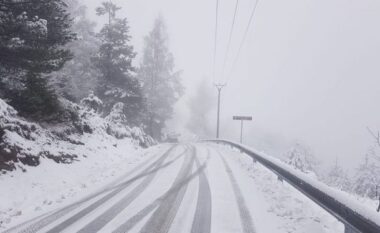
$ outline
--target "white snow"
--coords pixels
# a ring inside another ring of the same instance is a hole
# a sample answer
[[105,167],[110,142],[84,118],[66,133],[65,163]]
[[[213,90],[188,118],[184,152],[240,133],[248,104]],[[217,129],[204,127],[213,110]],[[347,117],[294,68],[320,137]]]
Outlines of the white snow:
[[239,216],[238,207],[237,207],[232,188],[228,180],[228,176],[224,169],[223,164],[218,154],[214,151],[210,151],[210,160],[208,163],[208,177],[210,185],[210,189],[212,190],[212,218],[211,220],[212,224],[211,233],[226,232],[242,232]]
[[[184,147],[178,147],[174,149],[172,155],[163,163],[168,165],[161,168],[152,182],[147,188],[144,192],[133,201],[127,208],[128,211],[123,211],[120,213],[111,221],[98,232],[101,233],[106,233],[111,232],[120,226],[145,208],[149,205],[153,203],[160,197],[164,195],[170,188],[173,182],[173,180],[179,172],[181,165],[184,161],[184,156],[180,157],[177,160],[176,157],[184,151]],[[134,232],[138,233],[149,218],[152,213],[150,213],[142,219],[140,223],[133,227],[129,232]]]
[[[91,132],[81,134],[71,130],[70,126],[62,125],[50,125],[45,128],[37,124],[31,123],[17,116],[17,112],[0,98],[0,128],[2,132],[0,143],[1,153],[13,156],[11,161],[2,165],[16,168],[12,171],[4,172],[0,176],[0,230],[7,228],[31,218],[66,205],[80,198],[93,192],[127,171],[138,161],[143,157],[150,156],[157,150],[167,146],[154,147],[145,151],[140,145],[152,145],[153,140],[144,134],[141,129],[136,128],[132,129],[125,125],[125,120],[118,111],[106,119],[101,117],[94,108],[84,107],[68,102],[62,102],[69,107],[76,110],[82,118],[80,123],[89,127]],[[37,161],[38,167],[28,166],[18,160],[33,159]],[[65,159],[66,154],[70,157],[66,163],[57,163],[52,159]],[[101,104],[96,97],[92,96],[89,100]]]
[[[196,155],[202,165],[206,165],[204,171],[210,186],[212,206],[211,225],[211,232],[242,232],[244,221],[240,216],[241,212],[238,205],[235,192],[221,156],[226,160],[241,191],[245,203],[257,232],[281,233],[285,232],[300,233],[335,233],[344,232],[343,224],[319,206],[291,186],[278,180],[276,175],[258,163],[254,163],[250,157],[235,150],[213,144],[197,144],[196,149]],[[163,145],[144,150],[135,147],[125,139],[115,141],[119,142],[116,148],[107,140],[94,140],[93,143],[98,143],[99,149],[94,149],[94,155],[71,165],[60,165],[48,160],[44,160],[40,167],[27,168],[26,174],[19,171],[0,177],[0,187],[11,187],[0,194],[0,210],[5,210],[1,216],[3,220],[12,221],[2,225],[3,229],[16,225],[29,219],[62,207],[81,199],[91,193],[104,189],[104,184],[119,183],[128,178],[123,173],[135,174],[142,171],[160,155],[168,149],[169,145]],[[152,182],[125,210],[120,212],[99,231],[102,232],[111,232],[149,206],[153,207],[130,231],[139,232],[157,207],[154,202],[169,190],[187,158],[192,155],[190,150],[185,154],[186,144],[175,148],[160,168]],[[194,218],[199,190],[199,182],[195,165],[191,172],[196,174],[188,183],[187,191],[170,228],[170,232],[190,232]],[[138,181],[117,194],[90,213],[61,232],[75,232],[81,229],[113,205],[118,202],[143,181]],[[98,199],[107,194],[107,192],[87,202],[67,216],[61,218],[43,228],[40,232],[46,232]],[[104,156],[110,159],[103,160]]]
[[373,202],[368,201],[364,202],[360,199],[354,196],[340,190],[331,187],[315,179],[315,177],[309,175],[296,170],[290,166],[278,159],[268,155],[264,152],[255,150],[256,149],[243,145],[239,145],[248,150],[284,169],[288,172],[298,177],[314,187],[318,189],[327,194],[336,200],[337,200],[351,209],[375,223],[380,225],[380,214],[376,210],[376,206],[370,206],[371,202],[373,205]]
[[113,181],[118,182],[115,179],[132,170],[138,163],[145,164],[147,160],[151,160],[157,154],[167,148],[167,145],[156,146],[149,149],[142,149],[133,145],[129,139],[117,140],[101,140],[94,138],[88,138],[88,146],[86,149],[93,151],[90,156],[72,164],[58,164],[51,160],[43,159],[41,165],[37,167],[26,167],[27,172],[23,172],[19,170],[0,176],[0,230],[6,229],[21,223],[25,221],[53,210],[61,208],[83,198],[88,195],[97,191]]
[[282,232],[303,233],[335,233],[344,232],[343,225],[335,218],[291,186],[278,180],[276,175],[258,163],[254,163],[250,157],[222,146],[215,146],[223,155],[231,168],[241,188],[252,216],[257,232],[284,233]]

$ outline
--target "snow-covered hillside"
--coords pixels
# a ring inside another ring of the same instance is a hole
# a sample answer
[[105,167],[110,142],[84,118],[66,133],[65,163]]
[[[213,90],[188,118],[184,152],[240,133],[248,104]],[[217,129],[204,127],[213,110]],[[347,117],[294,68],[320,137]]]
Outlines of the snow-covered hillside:
[[92,155],[87,158],[72,164],[60,164],[48,159],[42,159],[40,165],[36,167],[26,167],[27,172],[23,172],[19,170],[0,176],[0,185],[1,189],[0,196],[0,233],[1,231],[35,217],[66,206],[102,189],[107,185],[117,183],[119,178],[132,171],[132,168],[141,163],[145,164],[147,159],[151,158],[150,154],[157,154],[167,148],[165,145],[155,146],[145,149],[135,146],[127,139],[116,141],[117,147],[109,146],[108,143],[116,143],[112,140],[107,140],[101,141],[91,140],[92,150]]
[[95,96],[91,95],[78,105],[62,100],[62,104],[78,114],[79,119],[63,124],[40,124],[32,123],[18,116],[16,111],[0,98],[0,185],[1,189],[0,196],[0,227],[11,224],[13,219],[24,219],[24,217],[37,215],[58,205],[65,203],[65,200],[83,196],[79,193],[92,190],[110,180],[113,176],[122,174],[127,164],[139,159],[143,154],[143,148],[154,145],[154,140],[148,136],[139,128],[128,128],[126,118],[121,111],[122,104],[116,105],[108,116],[102,117],[96,107],[102,104]]
[[43,159],[51,159],[58,163],[68,164],[92,156],[96,150],[104,146],[118,147],[121,139],[125,139],[128,143],[137,147],[146,147],[154,144],[154,140],[147,136],[140,128],[128,128],[124,114],[118,109],[123,107],[122,104],[116,105],[110,114],[104,118],[99,115],[96,108],[101,105],[101,101],[91,94],[89,97],[82,101],[83,105],[77,105],[65,100],[62,101],[66,108],[75,113],[74,120],[70,120],[64,123],[44,125],[41,125],[29,122],[19,117],[14,109],[4,101],[0,99],[0,169],[3,173],[17,169],[26,171],[28,166],[38,166]]

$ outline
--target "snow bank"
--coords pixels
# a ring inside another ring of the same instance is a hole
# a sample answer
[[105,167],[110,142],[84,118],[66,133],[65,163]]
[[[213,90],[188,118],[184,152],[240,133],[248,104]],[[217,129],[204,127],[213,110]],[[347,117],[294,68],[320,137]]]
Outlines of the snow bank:
[[80,158],[80,160],[72,164],[60,164],[48,159],[42,159],[40,165],[36,167],[26,167],[27,172],[23,172],[19,169],[7,174],[0,176],[0,232],[22,223],[36,217],[64,207],[101,190],[107,185],[116,182],[121,182],[123,177],[137,166],[144,164],[153,159],[155,155],[160,154],[167,149],[166,145],[155,146],[145,149],[133,145],[128,138],[121,140],[115,140],[110,137],[102,141],[92,137],[85,139],[87,145],[84,152],[92,153],[88,158]]
[[[64,123],[46,124],[37,124],[29,122],[17,115],[17,111],[0,98],[0,185],[1,189],[0,196],[0,230],[68,204],[100,187],[129,170],[131,166],[145,156],[145,148],[155,144],[154,140],[148,136],[139,128],[129,128],[124,115],[120,110],[123,106],[117,104],[109,116],[102,117],[100,111],[102,102],[91,94],[80,106],[66,100],[61,100],[62,105],[74,115],[63,116],[75,119]],[[156,151],[160,147],[148,148],[148,152]]]
[[31,217],[41,214],[36,212],[44,212],[72,197],[96,184],[101,183],[121,171],[137,156],[142,149],[155,144],[154,140],[138,128],[129,128],[124,115],[120,110],[123,106],[117,104],[108,116],[102,118],[100,110],[102,103],[96,96],[90,95],[78,105],[66,100],[61,100],[66,115],[61,116],[64,121],[59,123],[50,124],[46,123],[40,124],[32,123],[18,116],[17,111],[0,98],[0,228],[15,222],[12,220],[27,216]]
[[39,164],[39,160],[41,149],[46,145],[51,144],[52,141],[47,139],[52,138],[48,132],[44,132],[41,127],[36,124],[30,123],[17,117],[17,111],[0,99],[0,170],[12,170],[16,168],[14,163],[19,162],[26,165],[35,166]]
[[245,197],[255,223],[257,232],[284,233],[282,232],[303,233],[331,233],[344,232],[343,224],[307,197],[296,190],[290,185],[284,182],[279,181],[277,176],[272,172],[259,163],[253,163],[251,158],[237,151],[233,151],[223,146],[215,147],[224,154],[241,187],[244,194],[248,194]]
[[[68,164],[78,160],[84,157],[90,157],[92,152],[87,149],[90,148],[87,141],[92,140],[102,142],[108,140],[121,140],[126,138],[130,138],[130,143],[136,146],[147,147],[154,144],[154,140],[148,136],[139,128],[131,129],[127,126],[125,117],[120,110],[120,104],[116,104],[110,115],[102,118],[98,110],[102,102],[94,96],[90,96],[83,101],[83,106],[77,105],[66,100],[61,100],[62,104],[71,113],[64,117],[69,119],[62,123],[38,125],[27,121],[17,116],[17,111],[0,99],[0,169],[3,173],[17,169],[26,170],[26,166],[38,166],[44,158],[51,159],[58,163]],[[116,141],[111,145],[117,145]]]
[[250,151],[268,161],[283,169],[293,175],[299,178],[312,186],[317,189],[328,195],[342,204],[353,210],[357,213],[376,224],[380,226],[380,213],[376,212],[376,206],[370,206],[370,204],[374,202],[363,202],[362,199],[359,199],[349,194],[331,187],[315,179],[316,178],[309,175],[296,170],[292,167],[290,165],[286,164],[279,159],[270,156],[263,152],[247,146],[224,140],[221,142],[225,142],[238,145],[248,151]]

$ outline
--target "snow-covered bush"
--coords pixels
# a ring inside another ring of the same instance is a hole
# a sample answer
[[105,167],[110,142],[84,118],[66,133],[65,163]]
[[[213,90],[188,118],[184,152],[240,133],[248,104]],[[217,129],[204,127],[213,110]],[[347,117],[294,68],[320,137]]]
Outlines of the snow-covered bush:
[[15,163],[20,162],[27,165],[35,166],[39,164],[39,155],[37,150],[36,152],[36,141],[41,138],[42,132],[39,126],[17,118],[17,111],[0,99],[0,170],[13,170],[15,167]]
[[127,137],[131,137],[131,130],[127,125],[127,120],[125,115],[123,111],[124,107],[123,103],[119,102],[114,105],[110,113],[105,119],[107,123],[107,133],[110,135],[114,136],[119,139],[121,139]]
[[[26,169],[25,165],[32,166],[38,166],[43,158],[51,159],[58,163],[71,163],[77,160],[90,156],[97,143],[87,144],[90,142],[109,142],[109,146],[117,146],[118,140],[129,138],[130,143],[138,146],[147,147],[156,143],[139,128],[130,129],[127,124],[127,120],[125,116],[122,112],[123,104],[116,104],[111,113],[104,119],[99,113],[88,107],[93,105],[82,106],[63,99],[62,98],[61,103],[64,108],[66,115],[60,117],[67,120],[59,123],[49,123],[39,124],[31,123],[18,116],[17,111],[0,98],[0,171],[10,171],[18,168],[24,170]],[[99,104],[102,102],[95,96],[90,96],[84,103],[95,102]]]
[[128,122],[127,118],[124,113],[124,104],[120,102],[115,104],[110,113],[105,119],[107,123],[107,133],[119,139],[124,139],[122,138],[130,137],[137,141],[141,147],[147,147],[155,143],[154,139],[149,136],[139,127],[133,127],[132,129],[128,126]]
[[151,145],[154,145],[156,142],[152,137],[144,133],[142,129],[138,127],[133,127],[131,133],[132,133],[132,137],[136,140],[138,140],[140,144],[139,145],[143,147],[147,147]]
[[373,199],[377,198],[376,193],[377,184],[378,186],[380,183],[380,168],[377,166],[373,164],[362,164],[358,169],[356,174],[354,178],[354,182],[352,191],[357,194],[364,197],[368,197]]
[[309,148],[300,144],[301,143],[296,143],[289,151],[285,153],[285,162],[296,169],[301,171],[307,174],[313,175],[317,175],[317,169],[318,163],[316,159]]
[[351,187],[351,183],[346,171],[342,170],[344,169],[337,164],[335,166],[331,168],[331,169],[323,179],[322,181],[328,185],[332,187],[334,187],[346,192],[350,191]]
[[380,150],[379,146],[376,145],[370,149],[366,154],[364,163],[359,166],[355,175],[353,181],[352,191],[357,194],[364,197],[368,197],[373,199],[377,198],[376,194],[378,185],[380,188]]
[[96,96],[95,96],[93,92],[90,92],[89,96],[81,100],[81,105],[87,109],[88,110],[92,110],[98,113],[102,112],[103,106],[103,102]]

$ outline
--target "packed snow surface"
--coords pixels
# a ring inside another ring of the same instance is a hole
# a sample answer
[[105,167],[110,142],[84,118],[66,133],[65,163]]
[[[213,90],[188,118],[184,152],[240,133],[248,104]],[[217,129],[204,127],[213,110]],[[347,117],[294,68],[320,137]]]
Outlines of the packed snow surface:
[[166,145],[157,146],[147,149],[142,149],[138,146],[131,143],[130,139],[116,140],[98,140],[95,138],[88,138],[87,149],[91,151],[91,156],[71,164],[58,164],[51,160],[42,160],[41,166],[33,167],[26,167],[26,172],[18,170],[0,176],[0,231],[4,229],[69,204],[99,190],[105,186],[123,175],[132,169],[137,164],[155,155],[167,147]]
[[[28,169],[27,173],[16,173],[0,180],[2,187],[11,187],[1,196],[2,208],[12,208],[14,217],[7,215],[11,221],[3,225],[3,229],[11,227],[30,219],[41,216],[12,232],[17,232],[21,229],[28,229],[46,217],[52,216],[62,208],[90,194],[95,194],[100,190],[107,190],[96,195],[60,216],[46,222],[31,232],[80,232],[84,233],[101,232],[171,232],[192,232],[231,233],[235,232],[254,233],[264,232],[277,233],[289,232],[296,233],[344,233],[343,225],[334,217],[289,185],[278,180],[277,176],[244,154],[223,146],[212,144],[186,144],[157,146],[147,150],[135,149],[127,143],[111,149],[107,147],[97,152],[93,158],[69,165],[59,166],[47,160],[41,166]],[[103,153],[113,159],[102,161]]]

